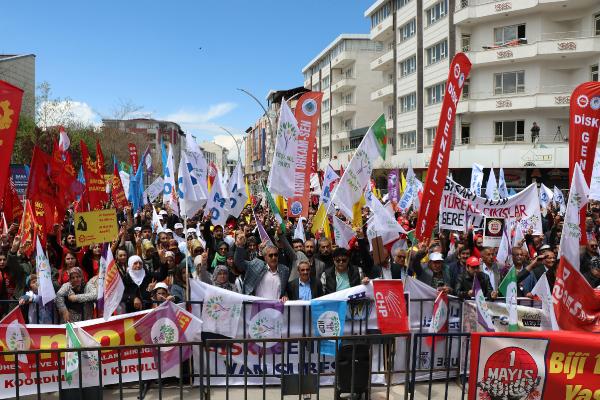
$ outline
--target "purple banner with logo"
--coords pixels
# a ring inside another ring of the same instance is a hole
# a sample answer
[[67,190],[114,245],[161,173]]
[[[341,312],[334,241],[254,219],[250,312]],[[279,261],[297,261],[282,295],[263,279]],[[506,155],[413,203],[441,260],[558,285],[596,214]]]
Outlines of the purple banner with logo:
[[265,340],[281,338],[283,329],[283,316],[284,308],[283,303],[276,301],[257,301],[252,304],[249,322],[247,322],[248,326],[248,333],[250,338],[258,340],[256,342],[250,343],[249,348],[258,354],[280,354],[283,348],[282,343],[274,342],[260,342],[261,339]]
[[388,199],[396,203],[398,202],[400,197],[399,182],[399,173],[398,169],[394,169],[389,172],[387,180],[388,184]]

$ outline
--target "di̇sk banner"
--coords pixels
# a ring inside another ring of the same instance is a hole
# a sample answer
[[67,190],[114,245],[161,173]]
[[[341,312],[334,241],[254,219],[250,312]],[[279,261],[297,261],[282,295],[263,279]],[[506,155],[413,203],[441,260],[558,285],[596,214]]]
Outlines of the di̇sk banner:
[[[447,178],[442,194],[439,215],[439,221],[440,229],[444,229],[460,231],[465,231],[475,216],[482,215],[486,217],[501,218],[518,222],[521,229],[525,231],[531,227],[534,231],[542,231],[541,217],[538,192],[534,183],[514,196],[498,200],[492,200],[478,196],[466,188],[454,182],[451,178]],[[475,226],[476,229],[484,226]]]

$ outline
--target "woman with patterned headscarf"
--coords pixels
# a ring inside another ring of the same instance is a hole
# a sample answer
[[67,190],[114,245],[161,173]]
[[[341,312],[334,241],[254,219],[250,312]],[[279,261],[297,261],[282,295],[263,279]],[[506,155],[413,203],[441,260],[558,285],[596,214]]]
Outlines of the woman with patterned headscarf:
[[217,265],[214,270],[212,274],[211,281],[212,279],[212,285],[217,287],[235,292],[237,292],[236,286],[229,281],[229,276],[230,272],[227,266],[221,265]]
[[69,282],[64,283],[56,294],[55,303],[61,318],[61,323],[70,322],[77,322],[93,318],[93,313],[95,302],[97,299],[97,275],[92,278],[86,286],[81,268],[77,267],[73,267],[68,271],[69,275]]

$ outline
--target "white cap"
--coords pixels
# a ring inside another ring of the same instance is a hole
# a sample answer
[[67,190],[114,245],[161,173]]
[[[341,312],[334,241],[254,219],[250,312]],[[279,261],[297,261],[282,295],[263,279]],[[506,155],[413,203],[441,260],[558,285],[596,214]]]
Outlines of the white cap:
[[534,236],[544,236],[544,234],[542,232],[538,231],[533,231],[532,234]]
[[157,282],[159,283],[156,283],[153,290],[156,290],[160,288],[167,290],[168,293],[168,287],[166,283],[162,282]]
[[439,252],[434,252],[429,255],[429,260],[432,261],[443,261],[443,257],[441,253]]
[[182,229],[184,228],[183,224],[179,223],[177,223],[174,225],[174,229]]
[[158,215],[158,219],[162,220],[163,219],[163,215]]
[[188,228],[186,232],[188,234],[192,234],[190,233],[197,234],[196,229],[194,228]]
[[170,229],[168,228],[163,231],[166,233],[172,233],[174,232]]
[[165,210],[161,210],[159,213],[159,215],[167,215],[167,212]]
[[135,227],[134,230],[136,232],[140,232],[142,228],[138,226],[139,227]]

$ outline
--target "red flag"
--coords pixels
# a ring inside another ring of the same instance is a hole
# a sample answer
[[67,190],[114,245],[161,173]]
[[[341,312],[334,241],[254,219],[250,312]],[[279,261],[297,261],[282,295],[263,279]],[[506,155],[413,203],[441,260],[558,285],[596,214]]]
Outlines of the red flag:
[[80,144],[81,148],[83,169],[85,178],[90,210],[99,210],[104,208],[104,206],[108,201],[108,196],[106,192],[105,180],[103,175],[98,168],[98,163],[91,158],[87,146],[82,140]]
[[373,286],[378,323],[378,327],[382,334],[389,334],[409,332],[409,328],[407,308],[404,293],[403,282],[400,280],[379,280],[373,280]]
[[[446,292],[440,291],[437,296],[434,304],[431,323],[429,329],[429,333],[447,333],[449,324],[449,300]],[[430,348],[433,342],[432,337],[427,337],[425,341]],[[441,336],[436,338],[436,342],[445,339]]]
[[469,74],[472,65],[465,53],[458,53],[452,60],[446,86],[445,97],[444,97],[432,152],[426,181],[415,233],[418,239],[422,240],[430,238],[437,219],[438,211],[447,175],[454,123],[456,115],[456,109],[461,96],[463,85]]
[[288,216],[293,217],[297,217],[302,216],[308,219],[308,215],[310,196],[310,176],[312,171],[315,167],[313,164],[314,151],[316,143],[316,132],[320,115],[321,101],[323,94],[320,92],[306,92],[297,101],[294,114],[298,124],[298,128],[297,145],[298,153],[295,173],[294,196],[288,199]]
[[[25,351],[34,348],[32,340],[26,327],[23,315],[19,306],[17,306],[0,321],[0,343],[1,347],[0,351],[10,352],[21,351]],[[31,378],[31,371],[30,364],[34,355],[24,354],[17,355],[19,370],[23,372],[27,379]]]
[[59,146],[55,141],[51,162],[51,168],[50,175],[57,188],[56,206],[57,214],[57,224],[63,219],[67,208],[75,201],[76,197],[82,193],[84,188],[82,184],[77,179],[77,173],[73,166],[70,153],[66,151],[62,151]]
[[209,190],[211,186],[212,188],[212,185],[218,172],[218,170],[214,162],[210,162],[208,170],[208,178]]
[[98,167],[98,173],[102,175],[103,177],[105,170],[105,161],[103,153],[100,144],[99,140],[97,140],[96,147],[96,155]]
[[4,188],[9,177],[10,173],[9,165],[12,154],[18,125],[22,99],[23,94],[23,90],[17,87],[11,85],[4,81],[0,81],[0,188]]
[[128,145],[130,160],[133,170],[134,175],[137,171],[139,163],[137,148],[135,143],[128,143]]
[[26,203],[23,217],[17,234],[21,239],[21,252],[30,258],[35,250],[36,242],[36,238],[38,235],[38,229],[34,214],[31,207],[30,201],[26,199]]
[[116,208],[121,209],[127,206],[128,204],[118,169],[115,163],[113,172],[112,183],[112,197],[113,203]]
[[7,183],[4,192],[2,207],[6,220],[10,224],[20,220],[23,214],[23,205],[17,193],[13,182],[10,176]]
[[51,157],[36,146],[35,145],[33,153],[28,184],[26,197],[30,202],[31,207],[34,212],[35,219],[42,244],[45,246],[47,233],[51,233],[53,229],[55,209],[57,196],[56,187],[50,176],[51,165],[52,161]]

